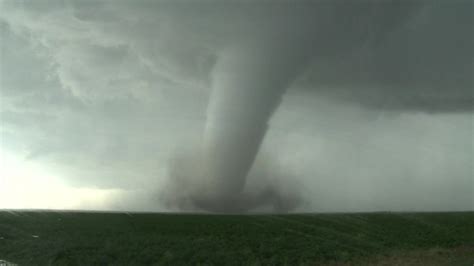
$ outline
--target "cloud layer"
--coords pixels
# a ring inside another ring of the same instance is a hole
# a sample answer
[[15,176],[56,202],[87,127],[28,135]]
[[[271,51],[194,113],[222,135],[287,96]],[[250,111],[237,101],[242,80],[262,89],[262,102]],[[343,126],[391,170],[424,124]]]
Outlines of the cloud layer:
[[[472,68],[472,1],[426,1],[400,3],[389,1],[376,5],[368,1],[355,4],[348,1],[326,2],[302,1],[298,4],[279,3],[271,5],[264,2],[252,4],[233,1],[205,2],[100,1],[96,2],[70,1],[2,1],[0,14],[1,46],[0,82],[1,86],[0,122],[1,149],[50,166],[71,186],[134,189],[148,188],[152,181],[160,191],[171,171],[169,161],[174,155],[199,142],[204,129],[213,71],[223,50],[241,40],[266,39],[278,43],[281,34],[305,39],[311,62],[289,89],[271,122],[258,159],[264,161],[265,154],[271,154],[271,168],[258,163],[253,172],[273,172],[267,177],[278,186],[267,189],[276,191],[285,186],[297,187],[289,198],[299,195],[305,199],[301,206],[310,210],[461,209],[472,208],[472,123],[473,91]],[[156,209],[155,203],[147,203],[150,209]],[[297,42],[292,49],[301,49]]]

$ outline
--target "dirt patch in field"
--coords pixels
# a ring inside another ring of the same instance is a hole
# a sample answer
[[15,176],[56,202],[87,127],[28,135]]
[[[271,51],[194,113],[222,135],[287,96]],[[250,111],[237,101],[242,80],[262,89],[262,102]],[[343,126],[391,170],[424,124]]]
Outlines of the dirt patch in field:
[[474,246],[464,246],[450,249],[444,248],[433,248],[426,250],[400,251],[392,252],[382,255],[378,255],[370,258],[366,258],[349,262],[336,262],[332,263],[316,264],[317,265],[344,266],[354,265],[366,265],[391,266],[395,265],[400,266],[418,266],[422,265],[439,266],[474,266]]

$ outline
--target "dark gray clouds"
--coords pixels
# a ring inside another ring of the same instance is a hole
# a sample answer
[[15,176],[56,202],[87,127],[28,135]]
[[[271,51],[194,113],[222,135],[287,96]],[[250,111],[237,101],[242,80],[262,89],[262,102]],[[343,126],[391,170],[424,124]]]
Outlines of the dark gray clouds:
[[401,24],[392,31],[382,40],[359,49],[350,55],[333,57],[327,59],[323,58],[324,64],[316,64],[314,69],[309,70],[307,86],[312,87],[316,84],[323,88],[327,88],[325,94],[351,101],[357,101],[372,108],[385,109],[417,110],[434,112],[453,111],[471,111],[474,106],[473,89],[473,56],[474,38],[472,33],[473,27],[473,1],[429,1],[405,23]]
[[[472,33],[473,1],[383,1],[322,1],[278,2],[271,4],[267,2],[211,1],[184,2],[154,1],[87,2],[77,1],[40,1],[35,4],[5,1],[3,16],[10,30],[29,36],[40,45],[55,51],[50,56],[56,66],[60,83],[75,94],[85,97],[105,97],[112,89],[114,97],[126,97],[122,93],[132,94],[131,89],[151,82],[155,84],[166,82],[208,87],[209,77],[218,52],[228,46],[248,41],[263,40],[269,50],[282,43],[290,45],[287,50],[301,50],[303,45],[310,45],[308,55],[314,56],[314,64],[307,70],[308,76],[302,80],[305,87],[323,91],[328,95],[359,102],[373,107],[430,110],[472,110],[472,86],[473,38]],[[132,84],[138,76],[143,84]],[[84,66],[96,67],[85,72]],[[291,37],[302,41],[288,42]],[[79,89],[78,83],[89,83]],[[99,86],[103,90],[93,90]]]
[[[280,32],[313,38],[320,40],[314,47],[313,62],[289,90],[271,122],[261,153],[271,153],[276,168],[283,168],[304,187],[302,194],[311,203],[308,208],[318,210],[407,209],[464,209],[472,207],[472,33],[472,1],[387,2],[369,10],[360,3],[338,1],[338,10],[327,4],[293,5],[243,4],[223,2],[215,3],[126,2],[40,1],[35,2],[3,1],[1,15],[1,148],[50,165],[71,185],[146,189],[152,180],[166,179],[169,158],[184,146],[198,141],[204,126],[213,68],[221,50],[238,41],[257,38],[278,38]],[[392,4],[393,14],[380,17],[380,8]],[[334,16],[335,9],[343,16]],[[281,174],[275,178],[286,180]],[[322,28],[335,30],[322,32]]]

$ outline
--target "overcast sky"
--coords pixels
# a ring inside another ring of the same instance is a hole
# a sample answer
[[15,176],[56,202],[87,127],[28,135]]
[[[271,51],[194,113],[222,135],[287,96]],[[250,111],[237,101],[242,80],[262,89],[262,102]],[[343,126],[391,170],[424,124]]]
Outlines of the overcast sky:
[[[338,9],[329,4],[313,1],[296,4],[239,4],[235,1],[194,2],[140,1],[4,1],[0,6],[0,208],[34,208],[136,210],[158,211],[169,210],[160,195],[167,188],[170,177],[170,161],[178,154],[192,153],[204,130],[211,91],[213,70],[223,50],[237,43],[258,39],[264,44],[278,35],[299,40],[286,47],[285,54],[300,48],[300,40],[311,42],[311,48],[304,48],[311,60],[289,87],[272,117],[256,161],[247,182],[255,185],[265,179],[281,193],[300,198],[299,211],[389,211],[474,210],[473,57],[473,1],[416,1],[397,6],[390,2],[373,7],[369,4],[337,1]],[[370,10],[367,21],[359,21]]]

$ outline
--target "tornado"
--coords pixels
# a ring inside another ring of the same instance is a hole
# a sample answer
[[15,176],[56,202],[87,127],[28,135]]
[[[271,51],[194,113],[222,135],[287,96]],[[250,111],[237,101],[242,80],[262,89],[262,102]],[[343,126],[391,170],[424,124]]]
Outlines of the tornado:
[[246,198],[242,194],[248,173],[252,166],[268,128],[268,123],[274,111],[281,102],[282,96],[288,87],[297,77],[309,60],[308,56],[304,52],[303,46],[289,51],[289,44],[282,43],[278,45],[273,43],[268,47],[269,43],[264,41],[237,45],[224,49],[219,56],[212,75],[212,92],[208,108],[202,150],[204,169],[203,176],[206,189],[205,198],[199,203],[209,209],[218,210],[218,206],[228,206],[234,204],[240,204]]
[[[246,211],[265,201],[262,198],[276,193],[261,192],[253,195],[246,190],[246,182],[259,151],[268,128],[270,118],[280,103],[285,92],[309,64],[318,65],[317,59],[324,61],[338,60],[341,55],[350,53],[354,48],[379,41],[405,18],[411,9],[411,5],[399,5],[394,0],[381,5],[374,1],[351,6],[348,1],[329,1],[310,5],[259,5],[249,10],[249,24],[239,21],[235,29],[235,37],[229,39],[216,54],[216,62],[211,72],[211,93],[206,114],[206,120],[202,139],[199,150],[190,160],[173,168],[177,172],[171,175],[179,179],[184,179],[193,189],[188,193],[193,205],[202,210],[217,212],[239,212]],[[385,17],[389,10],[396,10],[392,17]]]

